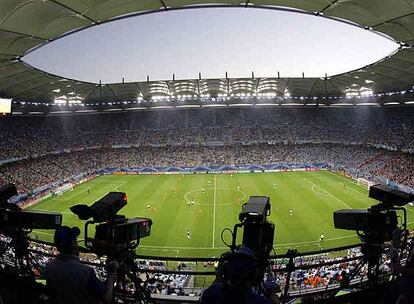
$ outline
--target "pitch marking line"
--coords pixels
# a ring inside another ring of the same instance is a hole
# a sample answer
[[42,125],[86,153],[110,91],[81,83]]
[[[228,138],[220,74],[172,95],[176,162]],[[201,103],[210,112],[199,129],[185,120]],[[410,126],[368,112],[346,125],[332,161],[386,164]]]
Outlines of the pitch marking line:
[[[189,247],[161,246],[149,246],[141,245],[137,248],[158,248],[163,249],[161,248],[170,249],[187,249],[196,250],[221,249],[228,249],[228,247]],[[308,245],[306,244],[313,245],[320,242],[318,241],[309,241],[305,242],[287,243],[275,245],[274,248],[278,248],[287,246],[304,245]],[[356,237],[356,234],[354,235],[343,236],[331,238],[327,238],[323,241],[330,241],[347,238]]]
[[213,222],[212,239],[212,248],[214,248],[215,240],[215,230],[216,212],[216,194],[217,190],[216,179],[216,175],[214,175],[214,187],[213,204]]
[[[77,189],[73,189],[73,190],[82,189],[82,190],[72,195],[67,197],[65,195],[65,199],[61,200],[63,201],[67,201],[70,200],[79,195],[85,192],[91,188],[83,186],[81,187],[77,187]],[[109,186],[114,186],[115,184],[115,188],[111,189],[113,190],[117,190],[120,187],[127,183],[127,181],[124,181],[120,183],[119,182],[117,183],[112,182],[110,183],[105,183]],[[108,186],[104,186],[104,190],[106,187]]]
[[345,205],[349,208],[352,209],[352,207],[348,205],[348,204],[343,201],[339,199],[333,195],[316,184],[311,181],[307,178],[303,178],[307,181],[321,190],[327,194],[331,197]]
[[[63,197],[58,195],[53,196],[49,199],[44,200],[37,203],[33,205],[34,209],[32,210],[37,210],[37,206],[38,207],[45,205],[50,205],[48,204],[56,201],[60,201],[64,202],[69,200],[86,191],[84,190],[82,190],[74,195],[72,194],[70,198]],[[116,183],[110,182],[112,183],[106,183],[107,185],[112,186],[116,185],[114,189],[112,190],[116,190],[117,189],[126,183],[128,182],[126,181],[120,183]],[[109,186],[104,186],[103,189],[107,188]],[[76,191],[78,189],[74,189],[71,191],[75,190]],[[103,196],[101,194],[101,196],[99,198]]]
[[[360,188],[366,190],[365,188],[357,184],[355,180],[351,179],[348,178],[335,173],[331,171],[328,171],[328,172],[336,177],[337,177],[347,182],[352,185],[354,185],[358,187],[358,189]],[[366,193],[364,192],[359,191],[356,189],[352,187],[348,187],[352,190],[360,194],[366,195]]]
[[[228,249],[228,247],[189,247],[181,246],[183,247],[177,246],[166,246],[146,245],[141,245],[137,248],[154,249],[160,249],[179,250],[183,249],[184,250],[188,249],[189,250],[205,250],[218,249]],[[306,242],[284,243],[273,246],[275,249],[288,246],[305,245],[313,245],[319,243],[319,241],[306,241]],[[347,235],[349,236],[343,236],[330,238],[326,238],[323,242],[354,237],[356,237],[356,235]],[[43,231],[36,231],[32,233],[35,234],[54,235],[54,233]]]
[[[365,196],[366,196],[368,192],[367,189],[359,185],[358,185],[356,181],[335,173],[331,171],[327,171],[331,174],[341,179],[342,179],[352,185],[354,185],[359,189],[363,189],[366,191],[365,193],[357,190],[355,188],[351,187],[348,186],[348,188],[360,194],[362,194]],[[411,208],[407,208],[407,211],[414,213],[414,210],[411,210]],[[409,224],[411,224],[410,222]]]
[[116,190],[127,183],[129,181],[125,181],[119,184],[114,188],[112,189],[115,190]]
[[[364,193],[355,189],[352,187],[348,185],[347,189],[351,189],[353,191],[357,193],[365,196],[367,194],[365,193]],[[359,186],[357,184],[351,183],[352,185],[356,185]]]
[[32,232],[32,234],[39,234],[50,235],[54,235],[54,233],[52,233],[41,231],[34,231],[36,232]]
[[329,195],[325,193],[321,193],[320,191],[315,190],[315,188],[318,189],[314,184],[312,187],[312,191],[316,194],[318,195],[325,196],[329,197]]
[[148,249],[150,248],[146,249],[146,250],[159,252],[159,251],[168,252],[173,252],[177,253],[176,258],[177,256],[178,258],[179,250],[171,249]]
[[138,246],[138,249],[141,248],[151,249],[149,248],[158,249],[166,249],[175,250],[179,249],[179,250],[183,249],[183,250],[187,249],[194,250],[200,250],[221,249],[230,249],[227,247],[189,247],[179,247],[170,246],[172,247],[164,246]]
[[[213,204],[204,203],[200,203],[190,198],[189,197],[190,194],[200,192],[206,191],[205,188],[202,188],[198,189],[189,191],[184,194],[184,198],[187,203],[190,202],[194,202],[194,204],[206,206],[213,206]],[[232,191],[241,193],[243,195],[240,199],[240,202],[244,202],[245,198],[247,197],[246,193],[240,190],[236,190],[231,188],[220,188],[216,187],[215,189],[221,191]],[[223,206],[230,205],[234,205],[234,202],[230,202],[228,203],[216,203],[216,206]]]
[[77,216],[74,213],[70,212],[58,211],[43,209],[35,209],[34,211],[50,212],[56,212],[61,214],[68,215]]
[[[65,195],[65,199],[62,199],[62,201],[66,201],[70,200],[79,195],[87,191],[89,189],[84,189],[80,191],[67,197]],[[73,189],[72,190],[73,192]]]

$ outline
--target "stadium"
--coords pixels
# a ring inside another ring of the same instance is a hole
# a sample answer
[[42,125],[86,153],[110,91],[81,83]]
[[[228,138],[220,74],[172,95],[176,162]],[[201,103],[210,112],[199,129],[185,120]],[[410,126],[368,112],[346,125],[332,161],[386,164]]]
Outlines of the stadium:
[[[413,45],[414,3],[402,0],[365,0],[247,1],[243,3],[232,1],[173,1],[169,0],[127,1],[76,1],[18,1],[0,0],[0,112],[5,112],[0,118],[0,184],[15,184],[16,194],[10,199],[1,191],[0,224],[3,269],[23,269],[44,284],[46,264],[58,256],[55,228],[44,229],[37,223],[20,230],[23,220],[18,214],[60,214],[64,226],[79,227],[80,260],[95,269],[96,276],[103,281],[108,274],[105,267],[114,256],[97,254],[95,247],[84,246],[93,235],[98,221],[84,228],[87,219],[81,219],[71,207],[81,204],[91,205],[101,200],[110,192],[126,192],[127,204],[118,212],[128,218],[150,218],[152,223],[149,235],[142,235],[129,266],[144,282],[139,287],[133,279],[126,280],[114,297],[130,303],[197,303],[202,294],[213,282],[223,255],[231,249],[233,225],[240,223],[240,214],[253,196],[269,197],[271,206],[265,220],[274,223],[275,230],[266,259],[268,263],[266,272],[261,274],[261,284],[274,277],[275,303],[359,303],[395,303],[399,276],[393,267],[396,251],[401,267],[409,267],[414,211],[412,203],[381,209],[382,214],[396,218],[401,235],[386,230],[387,236],[373,243],[358,229],[336,229],[333,214],[339,210],[368,209],[382,201],[370,192],[378,184],[386,185],[388,190],[413,196],[414,192],[414,60]],[[253,72],[246,78],[233,78],[226,71],[221,78],[204,78],[202,73],[191,79],[152,79],[148,76],[145,81],[110,83],[89,82],[56,75],[30,65],[23,57],[56,41],[95,27],[125,19],[172,11],[194,11],[214,8],[238,8],[278,11],[328,19],[380,35],[398,45],[395,52],[371,64],[344,73],[320,77],[286,77],[276,70],[273,77],[261,77]],[[8,289],[0,291],[4,303],[20,303],[12,301]],[[17,247],[23,235],[28,241],[23,254]],[[375,259],[369,259],[372,248],[380,250]],[[383,231],[389,223],[380,223],[374,230]],[[240,231],[234,242],[245,245]],[[16,223],[9,219],[8,213],[17,217]],[[396,237],[404,240],[405,247],[397,242]],[[146,298],[136,295],[145,289]],[[23,211],[15,212],[10,204]]]

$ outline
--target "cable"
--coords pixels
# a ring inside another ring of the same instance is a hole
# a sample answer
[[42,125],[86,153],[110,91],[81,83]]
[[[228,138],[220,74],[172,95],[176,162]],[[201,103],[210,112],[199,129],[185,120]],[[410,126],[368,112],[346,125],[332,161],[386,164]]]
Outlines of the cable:
[[225,231],[229,231],[232,237],[232,240],[234,236],[232,230],[229,228],[227,227],[223,229],[221,233],[221,240],[227,247],[231,248],[231,245],[227,244],[225,241],[223,236]]

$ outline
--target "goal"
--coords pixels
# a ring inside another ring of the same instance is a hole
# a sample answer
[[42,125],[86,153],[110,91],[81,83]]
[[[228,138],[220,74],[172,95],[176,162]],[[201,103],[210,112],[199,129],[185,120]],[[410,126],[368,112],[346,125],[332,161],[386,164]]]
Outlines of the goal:
[[362,178],[358,178],[357,180],[357,184],[364,187],[365,188],[369,190],[370,187],[376,183],[374,182],[372,182],[366,179]]
[[72,190],[73,190],[73,184],[69,183],[69,184],[64,185],[55,190],[55,195],[61,195],[66,192]]

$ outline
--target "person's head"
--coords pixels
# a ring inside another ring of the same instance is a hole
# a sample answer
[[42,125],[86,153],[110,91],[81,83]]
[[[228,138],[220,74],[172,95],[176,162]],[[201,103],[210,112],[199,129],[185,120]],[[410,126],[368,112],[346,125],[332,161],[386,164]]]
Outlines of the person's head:
[[221,269],[224,281],[224,284],[241,290],[249,288],[251,284],[255,281],[257,274],[256,275],[257,267],[257,261],[254,256],[254,252],[249,248],[245,246],[241,246],[239,249],[234,252],[228,253],[223,255],[221,259]]
[[57,228],[55,232],[54,239],[54,243],[57,248],[61,254],[76,255],[80,254],[79,253],[79,249],[77,245],[77,238],[80,234],[80,231],[78,227],[73,227],[71,228],[67,226],[62,226],[58,228]]

